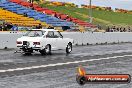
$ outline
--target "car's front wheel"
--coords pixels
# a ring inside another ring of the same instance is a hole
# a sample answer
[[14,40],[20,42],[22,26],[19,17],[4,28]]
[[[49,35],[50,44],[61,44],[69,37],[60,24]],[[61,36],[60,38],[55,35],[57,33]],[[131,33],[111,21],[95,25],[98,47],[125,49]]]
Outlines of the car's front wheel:
[[66,52],[67,54],[71,53],[72,49],[72,43],[68,43],[67,47],[66,48]]

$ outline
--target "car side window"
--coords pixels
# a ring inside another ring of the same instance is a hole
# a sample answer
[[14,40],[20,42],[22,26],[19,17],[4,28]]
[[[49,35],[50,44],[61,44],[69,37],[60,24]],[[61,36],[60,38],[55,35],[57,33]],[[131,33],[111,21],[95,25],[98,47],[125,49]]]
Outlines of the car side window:
[[58,31],[54,31],[54,38],[62,38],[62,36]]
[[53,31],[49,31],[47,35],[45,36],[48,38],[54,38],[54,34]]

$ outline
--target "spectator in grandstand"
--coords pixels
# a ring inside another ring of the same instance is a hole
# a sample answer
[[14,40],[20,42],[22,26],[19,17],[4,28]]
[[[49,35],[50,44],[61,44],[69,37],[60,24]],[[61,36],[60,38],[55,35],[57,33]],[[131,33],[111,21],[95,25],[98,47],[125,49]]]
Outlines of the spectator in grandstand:
[[24,16],[27,17],[27,13],[25,12],[24,11]]
[[128,28],[128,32],[131,32],[131,28],[129,26]]
[[69,17],[69,15],[66,15],[66,18],[63,20],[67,20]]
[[4,21],[2,27],[3,31],[7,31],[8,29],[7,30],[7,25]]
[[67,31],[65,30],[69,30],[72,29],[68,26],[62,26],[62,30]]
[[11,28],[12,31],[18,31],[18,26],[16,24],[12,26],[14,27]]
[[36,27],[34,26],[30,27],[33,29],[36,29]]
[[33,10],[34,10],[33,4],[33,2],[29,8]]
[[108,25],[108,29],[107,27],[106,32],[131,32],[131,27],[125,28],[127,27],[118,27],[114,26],[110,27]]
[[110,27],[108,26],[106,30],[106,32],[110,32]]
[[66,19],[67,21],[71,21],[73,20],[69,17],[67,17]]
[[101,25],[99,24],[97,25],[98,29],[102,29]]
[[12,24],[13,23],[7,23],[7,29],[9,30],[13,27]]
[[0,31],[2,31],[2,24],[0,24]]
[[55,12],[54,17],[58,18],[56,13]]
[[114,26],[111,28],[114,30],[117,28]]
[[118,31],[122,32],[122,27],[118,28],[121,30]]
[[36,25],[36,29],[42,29],[42,25],[40,23],[37,27]]
[[113,26],[110,28],[110,32],[131,32],[131,28],[129,27],[117,27]]
[[126,28],[125,29],[124,27],[123,32],[126,32]]
[[116,32],[119,32],[119,28],[116,28]]
[[50,26],[46,29],[54,29],[54,27],[52,26]]

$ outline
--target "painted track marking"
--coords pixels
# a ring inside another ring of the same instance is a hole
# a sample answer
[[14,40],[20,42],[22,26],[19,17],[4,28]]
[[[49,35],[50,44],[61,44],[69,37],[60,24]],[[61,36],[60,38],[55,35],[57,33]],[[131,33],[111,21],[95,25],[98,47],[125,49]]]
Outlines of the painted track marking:
[[62,63],[50,64],[46,65],[34,66],[21,68],[10,69],[4,70],[0,70],[0,73],[11,72],[17,71],[28,70],[40,68],[52,67],[57,66],[67,65],[71,64],[75,64],[87,62],[94,61],[106,60],[110,59],[119,58],[123,57],[132,56],[132,55],[124,55],[122,56],[116,56],[103,58],[94,59],[84,60],[78,61],[68,62]]

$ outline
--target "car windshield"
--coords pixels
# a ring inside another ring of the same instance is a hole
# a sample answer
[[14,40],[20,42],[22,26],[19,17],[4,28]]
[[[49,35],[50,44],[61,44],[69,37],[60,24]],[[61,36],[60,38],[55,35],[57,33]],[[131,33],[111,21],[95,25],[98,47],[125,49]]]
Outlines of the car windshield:
[[42,37],[43,36],[45,31],[37,30],[31,30],[27,32],[24,36],[33,37]]

